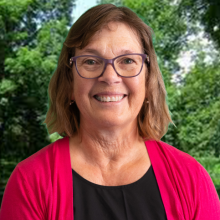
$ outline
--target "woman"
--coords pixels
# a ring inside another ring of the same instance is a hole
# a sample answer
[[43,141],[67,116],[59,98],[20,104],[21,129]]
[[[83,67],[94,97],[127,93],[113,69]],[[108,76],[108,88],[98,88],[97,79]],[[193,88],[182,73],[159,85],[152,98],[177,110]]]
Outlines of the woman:
[[220,206],[219,199],[211,179],[206,171],[194,158],[159,140],[165,133],[169,123],[172,122],[165,100],[165,88],[153,48],[150,28],[139,19],[136,14],[126,8],[107,4],[97,6],[89,10],[78,19],[70,30],[61,52],[57,69],[52,77],[49,87],[50,105],[45,122],[48,127],[50,133],[57,132],[65,137],[49,145],[17,165],[10,178],[6,187],[1,209],[0,219],[66,219],[74,220],[83,219],[89,220],[96,219],[132,219],[207,220],[217,220],[220,216]]

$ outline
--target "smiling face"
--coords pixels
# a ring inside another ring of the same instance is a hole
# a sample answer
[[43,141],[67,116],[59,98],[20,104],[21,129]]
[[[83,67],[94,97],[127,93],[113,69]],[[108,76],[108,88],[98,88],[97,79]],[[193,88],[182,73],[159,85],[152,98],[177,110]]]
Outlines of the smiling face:
[[[74,64],[72,68],[74,80],[72,98],[76,103],[80,112],[80,126],[91,125],[92,127],[107,128],[117,126],[118,128],[128,126],[132,127],[137,126],[137,116],[142,106],[145,96],[145,76],[147,68],[145,63],[141,72],[138,76],[130,78],[124,78],[116,74],[116,73],[112,65],[108,64],[103,75],[95,79],[85,79],[79,76]],[[86,55],[92,55],[99,56],[106,59],[111,59],[124,54],[133,53],[143,53],[142,46],[138,37],[134,31],[128,26],[122,23],[110,22],[108,28],[103,29],[92,37],[90,43],[84,48],[82,50],[78,49],[75,50],[75,56]]]

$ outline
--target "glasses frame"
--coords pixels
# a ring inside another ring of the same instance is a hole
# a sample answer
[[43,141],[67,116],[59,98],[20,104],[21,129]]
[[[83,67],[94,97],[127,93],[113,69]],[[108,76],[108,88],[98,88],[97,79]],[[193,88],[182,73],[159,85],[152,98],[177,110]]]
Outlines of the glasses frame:
[[[147,64],[149,65],[150,63],[149,56],[146,54],[134,53],[130,53],[132,54],[124,54],[116,57],[112,59],[106,59],[98,56],[90,55],[83,55],[79,56],[71,57],[69,61],[70,65],[72,65],[74,61],[75,65],[75,67],[80,77],[87,79],[94,79],[98,78],[103,75],[106,69],[107,65],[107,64],[111,64],[113,68],[118,76],[126,78],[130,78],[138,76],[141,72],[143,68],[144,61],[147,60]],[[118,58],[127,55],[140,55],[142,58],[142,65],[139,73],[133,76],[123,76],[119,74],[116,70],[114,65],[114,61]],[[92,57],[90,56],[98,58],[104,61],[105,65],[103,70],[101,74],[99,76],[91,78],[87,78],[82,76],[79,72],[77,66],[76,61],[78,57]]]

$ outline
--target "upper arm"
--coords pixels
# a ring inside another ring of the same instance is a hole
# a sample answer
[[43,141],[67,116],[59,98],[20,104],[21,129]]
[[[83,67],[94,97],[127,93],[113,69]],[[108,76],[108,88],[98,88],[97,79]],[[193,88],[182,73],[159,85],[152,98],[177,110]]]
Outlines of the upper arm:
[[196,220],[219,220],[220,218],[220,201],[216,190],[211,178],[206,170],[199,164],[199,175],[197,175],[198,179],[197,180],[197,197],[195,200],[195,214],[193,219]]
[[34,219],[37,220],[41,220],[45,219],[44,216],[42,208],[42,201],[40,201],[37,195],[37,191],[30,185],[28,180],[24,173],[20,170],[18,166],[17,166],[11,175],[6,186],[1,206],[0,214],[0,218],[1,220],[5,219],[10,220],[18,220],[23,219],[30,220]]

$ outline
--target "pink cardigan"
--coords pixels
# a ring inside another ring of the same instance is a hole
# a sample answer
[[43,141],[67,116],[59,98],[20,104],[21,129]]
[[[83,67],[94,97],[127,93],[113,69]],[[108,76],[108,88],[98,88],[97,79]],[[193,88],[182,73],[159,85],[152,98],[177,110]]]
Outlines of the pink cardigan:
[[[12,174],[8,182],[5,190],[0,213],[0,220],[74,220],[73,205],[73,189],[72,172],[70,160],[69,145],[69,138],[65,137],[45,147],[33,155],[18,164]],[[156,177],[168,220],[220,220],[220,202],[215,188],[206,170],[192,157],[163,142],[149,141],[145,142],[153,168]]]

